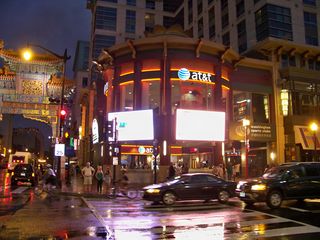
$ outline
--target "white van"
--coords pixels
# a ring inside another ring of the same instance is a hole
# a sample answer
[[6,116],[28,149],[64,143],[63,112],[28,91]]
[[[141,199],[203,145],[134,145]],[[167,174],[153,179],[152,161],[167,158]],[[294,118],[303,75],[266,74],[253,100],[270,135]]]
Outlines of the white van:
[[10,154],[8,164],[8,171],[13,171],[14,167],[18,164],[23,163],[30,163],[32,158],[32,154],[29,152],[17,152],[13,154]]

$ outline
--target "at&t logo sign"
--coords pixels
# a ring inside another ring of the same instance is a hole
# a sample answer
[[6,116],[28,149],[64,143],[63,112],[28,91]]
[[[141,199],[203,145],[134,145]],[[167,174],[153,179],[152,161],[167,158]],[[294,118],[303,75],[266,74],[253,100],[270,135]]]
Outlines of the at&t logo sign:
[[186,68],[181,68],[180,70],[179,68],[178,75],[179,79],[185,81],[190,79],[193,80],[197,80],[207,82],[212,82],[211,76],[213,76],[209,73],[195,72],[190,71]]

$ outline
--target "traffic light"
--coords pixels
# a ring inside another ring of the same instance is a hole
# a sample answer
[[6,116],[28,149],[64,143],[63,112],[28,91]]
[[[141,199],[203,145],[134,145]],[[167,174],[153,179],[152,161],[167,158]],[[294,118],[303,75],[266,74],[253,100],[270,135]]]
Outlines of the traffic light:
[[60,112],[60,118],[61,126],[63,124],[66,117],[67,112],[65,111],[67,110],[61,109]]
[[114,137],[114,121],[107,121],[107,136],[109,140],[110,138],[113,139]]

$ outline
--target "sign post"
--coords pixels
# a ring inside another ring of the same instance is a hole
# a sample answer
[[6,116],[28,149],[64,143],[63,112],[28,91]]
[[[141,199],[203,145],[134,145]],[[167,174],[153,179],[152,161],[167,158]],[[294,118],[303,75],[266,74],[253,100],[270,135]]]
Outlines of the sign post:
[[157,139],[154,139],[153,144],[153,152],[154,160],[153,164],[154,176],[154,184],[158,183],[157,182],[157,155],[159,154],[158,141]]

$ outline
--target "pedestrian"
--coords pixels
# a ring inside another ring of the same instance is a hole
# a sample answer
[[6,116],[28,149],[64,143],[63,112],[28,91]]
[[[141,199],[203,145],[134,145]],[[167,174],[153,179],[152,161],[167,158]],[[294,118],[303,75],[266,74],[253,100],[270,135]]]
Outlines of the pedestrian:
[[53,169],[51,164],[47,164],[46,167],[45,172],[42,179],[43,183],[43,189],[46,190],[50,191],[52,187],[55,187],[56,185],[56,175]]
[[172,163],[169,167],[168,171],[168,175],[167,179],[169,180],[175,177],[176,171],[175,173],[175,169]]
[[220,163],[217,167],[217,176],[220,178],[224,178],[224,174],[223,165],[221,164]]
[[102,187],[104,178],[104,174],[102,168],[103,167],[99,165],[97,168],[97,170],[95,176],[97,180],[97,192],[101,194],[102,192]]
[[182,174],[184,174],[188,173],[189,169],[187,164],[183,164],[182,167]]
[[95,171],[95,169],[94,168],[90,166],[90,162],[87,162],[86,166],[83,168],[81,172],[84,179],[84,191],[87,192],[91,192],[92,182],[92,178]]
[[107,167],[106,170],[104,179],[107,185],[107,187],[109,187],[111,183],[111,172],[109,167]]

